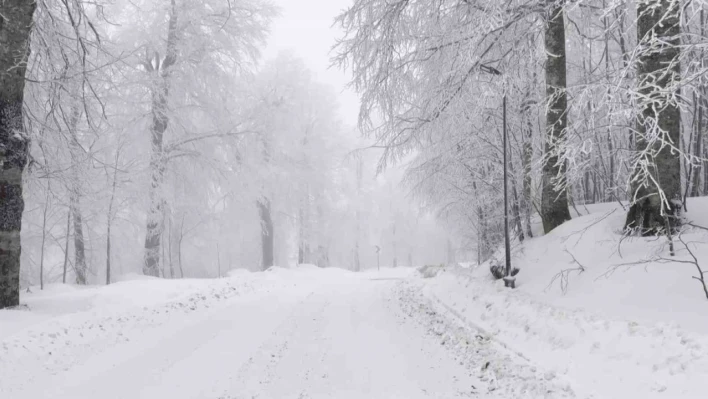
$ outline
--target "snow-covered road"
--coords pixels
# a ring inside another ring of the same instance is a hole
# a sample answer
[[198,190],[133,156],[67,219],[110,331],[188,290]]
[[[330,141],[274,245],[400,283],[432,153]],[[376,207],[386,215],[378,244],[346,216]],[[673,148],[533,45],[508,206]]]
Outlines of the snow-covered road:
[[0,376],[0,387],[13,399],[158,398],[430,398],[481,397],[479,377],[419,321],[410,317],[401,305],[400,280],[371,278],[329,278],[318,283],[289,286],[282,284],[275,289],[231,298],[183,317],[172,317],[138,328],[130,324],[116,324],[115,334],[128,337],[80,355],[72,354],[70,349],[59,348],[60,353],[45,355],[48,363],[53,356],[76,357],[74,362],[64,362],[61,368],[46,367],[42,370],[26,370],[27,376],[15,371],[12,383]]

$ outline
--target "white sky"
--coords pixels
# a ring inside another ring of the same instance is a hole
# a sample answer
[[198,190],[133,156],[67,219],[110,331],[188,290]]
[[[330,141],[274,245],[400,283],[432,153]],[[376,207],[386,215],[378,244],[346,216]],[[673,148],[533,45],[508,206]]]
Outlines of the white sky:
[[337,67],[330,68],[330,49],[335,43],[336,38],[341,37],[340,29],[333,25],[335,16],[342,10],[348,7],[352,0],[271,0],[281,8],[281,15],[274,20],[268,46],[263,54],[266,59],[273,58],[279,51],[288,50],[302,59],[315,75],[318,81],[331,85],[340,94],[339,99],[341,117],[346,124],[352,126],[356,125],[359,106],[359,99],[355,92],[345,87],[350,79],[349,75]]

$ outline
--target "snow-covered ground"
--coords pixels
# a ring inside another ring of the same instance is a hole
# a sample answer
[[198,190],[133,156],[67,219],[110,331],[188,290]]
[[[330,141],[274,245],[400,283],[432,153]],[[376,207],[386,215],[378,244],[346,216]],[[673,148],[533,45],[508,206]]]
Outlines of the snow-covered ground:
[[[548,235],[528,240],[514,249],[513,263],[522,269],[517,278],[517,289],[512,291],[492,279],[486,263],[478,267],[448,269],[421,286],[421,294],[448,319],[455,319],[470,332],[483,331],[482,335],[515,352],[568,381],[576,392],[603,398],[708,398],[708,301],[699,282],[692,278],[699,274],[694,264],[682,263],[692,259],[686,245],[697,258],[703,270],[708,271],[708,232],[700,228],[690,228],[674,240],[676,256],[670,256],[667,238],[623,238],[620,234],[626,214],[618,204],[602,204],[579,208],[582,215],[563,225]],[[687,221],[708,228],[708,198],[689,199]]]
[[169,281],[150,279],[126,281],[108,287],[79,289],[56,286],[24,296],[28,309],[0,312],[0,398],[26,399],[59,398],[436,398],[471,397],[485,386],[464,362],[457,361],[424,326],[408,316],[394,288],[401,284],[401,272],[359,275],[335,269],[321,270],[306,268],[295,270],[277,269],[264,273],[238,274],[225,279]]
[[[681,262],[692,260],[685,244],[698,259],[703,270],[708,270],[708,230],[687,226],[686,231],[674,239],[675,257],[670,256],[668,240],[664,237],[639,237],[623,238],[621,232],[627,213],[619,204],[611,203],[578,207],[580,214],[547,235],[532,239],[515,248],[513,256],[514,264],[522,269],[517,281],[521,291],[536,295],[538,299],[555,306],[571,309],[584,308],[620,319],[653,323],[676,323],[689,330],[708,334],[708,301],[700,283],[692,277],[699,276],[695,265]],[[708,228],[708,198],[689,198],[686,218],[690,223]],[[479,275],[485,277],[488,273],[485,266]],[[565,279],[558,274],[564,270]]]
[[[55,284],[23,295],[23,309],[0,311],[0,398],[25,399],[60,398],[250,398],[624,398],[704,398],[708,393],[708,302],[694,278],[696,266],[684,263],[661,263],[670,256],[664,239],[626,239],[619,244],[623,212],[608,204],[582,209],[590,214],[574,219],[547,236],[529,240],[515,250],[514,261],[522,270],[513,291],[492,280],[486,266],[445,269],[435,277],[423,278],[416,270],[403,268],[358,273],[305,266],[294,269],[275,268],[263,273],[234,272],[227,278],[215,280],[164,280],[131,276],[111,286],[80,288]],[[699,260],[708,258],[708,232],[697,228],[681,236]],[[680,240],[675,241],[678,260],[691,259]],[[553,279],[561,271],[581,267],[560,279]],[[689,221],[706,226],[708,222],[689,214]],[[700,209],[708,203],[693,201],[688,206]]]

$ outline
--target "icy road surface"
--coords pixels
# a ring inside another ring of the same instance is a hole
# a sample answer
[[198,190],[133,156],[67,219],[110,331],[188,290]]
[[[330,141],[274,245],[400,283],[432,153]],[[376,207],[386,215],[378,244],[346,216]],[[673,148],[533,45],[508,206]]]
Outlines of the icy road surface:
[[74,298],[78,293],[45,299],[73,303],[88,301],[87,307],[18,329],[9,336],[0,336],[0,397],[16,399],[112,399],[207,398],[211,399],[270,398],[443,398],[532,397],[575,397],[572,391],[522,359],[440,316],[412,283],[400,276],[358,275],[342,272],[281,270],[277,272],[238,276],[190,287],[190,294],[167,293],[163,299],[146,306],[123,306],[118,298],[131,295],[130,290],[152,290],[151,284],[160,284],[162,291],[170,291],[169,281],[125,282],[114,287],[109,301],[99,287],[89,298]]

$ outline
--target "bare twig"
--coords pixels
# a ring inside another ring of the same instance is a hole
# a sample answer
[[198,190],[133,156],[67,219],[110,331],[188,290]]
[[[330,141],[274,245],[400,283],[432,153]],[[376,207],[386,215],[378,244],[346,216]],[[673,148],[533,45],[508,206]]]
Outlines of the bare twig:
[[592,223],[579,230],[576,231],[570,234],[563,239],[564,242],[568,240],[571,237],[577,234],[579,234],[578,240],[576,241],[576,245],[587,231],[592,227],[596,225],[607,218],[614,213],[617,209],[613,209],[613,210],[607,213],[601,217],[597,219]]
[[545,290],[547,290],[558,280],[560,280],[560,285],[562,293],[565,295],[567,292],[569,282],[569,278],[572,272],[577,272],[578,275],[583,273],[586,269],[577,259],[571,252],[566,249],[564,251],[570,255],[574,263],[578,265],[578,267],[565,269],[562,270],[554,276],[548,285]]
[[[708,288],[706,284],[705,277],[706,272],[702,270],[699,263],[697,258],[694,253],[690,249],[688,244],[684,240],[680,233],[677,238],[684,246],[688,253],[691,257],[692,261],[687,262],[682,260],[681,263],[689,263],[693,264],[696,268],[699,276],[692,276],[692,278],[700,282],[702,286],[705,295],[708,300]],[[676,261],[675,258],[671,260]]]

